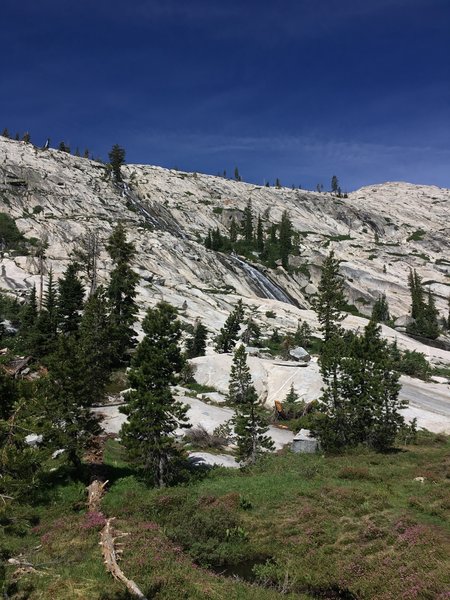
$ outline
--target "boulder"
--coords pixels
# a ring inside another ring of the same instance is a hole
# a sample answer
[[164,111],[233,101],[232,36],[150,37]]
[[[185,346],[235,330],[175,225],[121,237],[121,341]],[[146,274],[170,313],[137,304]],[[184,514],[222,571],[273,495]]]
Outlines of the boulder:
[[289,351],[289,355],[295,360],[301,362],[308,362],[311,360],[311,356],[309,354],[304,348],[300,347],[295,347]]
[[317,439],[312,436],[310,431],[306,429],[301,429],[294,438],[292,442],[291,448],[293,452],[298,453],[315,453],[318,449],[319,445]]
[[395,328],[405,328],[414,323],[414,319],[409,315],[402,315],[395,320],[394,325]]

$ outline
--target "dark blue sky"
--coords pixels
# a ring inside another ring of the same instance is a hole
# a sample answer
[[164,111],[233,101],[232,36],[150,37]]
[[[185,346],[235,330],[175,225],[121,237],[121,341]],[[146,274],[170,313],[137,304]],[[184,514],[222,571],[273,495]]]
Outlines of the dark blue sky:
[[246,181],[262,182],[280,177],[282,184],[313,188],[321,181],[327,189],[332,174],[337,174],[344,189],[352,189],[367,184],[397,179],[450,187],[450,0],[120,0],[1,0],[0,71],[0,128],[7,127],[13,133],[29,130],[35,144],[43,144],[48,135],[55,146],[63,139],[74,149],[87,147],[97,156],[105,156],[114,142],[126,148],[128,162],[148,163],[215,174],[226,169],[230,175],[236,164]]

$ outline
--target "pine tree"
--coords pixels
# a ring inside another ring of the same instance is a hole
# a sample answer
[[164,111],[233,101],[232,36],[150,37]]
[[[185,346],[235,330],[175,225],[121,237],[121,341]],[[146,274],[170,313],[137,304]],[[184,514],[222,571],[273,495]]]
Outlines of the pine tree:
[[121,168],[125,163],[125,150],[116,143],[108,154],[111,168],[116,182],[122,182],[122,177]]
[[430,288],[428,289],[427,303],[425,300],[425,292],[421,277],[417,274],[416,270],[410,270],[408,280],[411,296],[411,315],[414,320],[406,329],[410,333],[426,337],[430,339],[437,339],[440,330],[438,319],[438,312],[436,308],[435,301]]
[[153,309],[149,309],[142,325],[145,336],[137,348],[129,375],[129,382],[133,390],[127,397],[127,405],[120,410],[128,416],[128,422],[122,426],[121,437],[129,453],[144,470],[147,476],[152,479],[157,486],[162,487],[174,480],[182,453],[180,449],[175,443],[173,435],[178,427],[189,427],[186,415],[188,407],[173,398],[170,387],[175,381],[174,374],[182,367],[182,359],[179,346],[181,332],[175,309],[166,303],[160,303]]
[[61,141],[58,146],[58,150],[66,153],[70,153],[70,147],[63,141]]
[[311,328],[308,323],[300,320],[298,322],[297,329],[294,335],[294,341],[296,345],[306,349],[310,348],[311,342],[312,332]]
[[242,225],[242,233],[244,237],[245,241],[250,243],[253,242],[253,213],[251,200],[248,200],[247,204],[244,210]]
[[287,419],[296,419],[300,417],[303,413],[305,409],[305,403],[299,400],[299,396],[296,392],[293,384],[291,384],[289,391],[282,403],[283,411]]
[[292,239],[292,224],[289,218],[287,211],[283,211],[279,229],[279,236],[280,252],[282,265],[286,270],[289,265],[289,254],[291,250],[292,246],[291,237]]
[[279,178],[276,178],[275,187],[277,188],[281,188],[281,183]]
[[208,330],[203,324],[200,319],[196,319],[194,326],[193,336],[187,340],[186,345],[186,357],[189,359],[205,355],[206,343],[207,336]]
[[205,248],[207,248],[209,250],[213,249],[212,248],[212,242],[211,233],[211,229],[208,229],[208,233],[205,238]]
[[111,325],[108,310],[108,300],[105,291],[101,285],[86,302],[79,328],[79,335],[78,348],[83,368],[83,385],[93,404],[99,403],[104,396],[106,386],[110,379],[112,364],[114,356],[111,340]]
[[134,243],[127,242],[125,226],[120,222],[113,231],[108,240],[106,248],[112,260],[114,267],[111,273],[107,291],[111,307],[111,317],[112,333],[115,349],[115,363],[123,359],[126,350],[133,345],[135,334],[133,327],[137,310],[135,298],[137,294],[136,288],[139,278],[137,274],[131,267],[131,263],[136,253]]
[[322,414],[316,418],[313,429],[325,450],[340,450],[344,448],[365,444],[379,450],[386,450],[393,444],[397,432],[404,422],[399,410],[405,407],[405,402],[399,399],[399,374],[396,370],[394,362],[394,353],[388,346],[387,342],[381,338],[381,329],[377,323],[371,320],[365,329],[363,336],[334,336],[325,345],[320,361],[324,384],[321,407]]
[[331,181],[331,192],[337,194],[339,186],[338,179],[336,175],[333,175]]
[[16,381],[10,378],[0,367],[0,495],[9,495],[16,502],[23,498],[29,503],[30,495],[39,482],[38,474],[44,461],[48,457],[43,455],[41,448],[37,447],[33,448],[24,440],[30,431],[38,431],[39,424],[32,418],[34,399],[22,397],[20,388]]
[[81,355],[78,344],[74,336],[59,336],[55,353],[49,359],[49,376],[40,382],[40,404],[44,419],[44,443],[54,449],[64,448],[69,462],[78,470],[81,466],[83,454],[90,444],[92,437],[100,432],[98,420],[91,409],[93,400],[89,386],[85,385],[86,371],[86,364]]
[[235,414],[233,422],[237,448],[236,457],[241,466],[247,466],[254,463],[264,450],[273,450],[274,446],[270,437],[265,435],[269,428],[267,420],[258,402],[256,391],[252,381],[247,362],[247,356],[242,345],[235,350],[231,371],[228,397],[235,409]]
[[98,233],[95,231],[91,231],[78,240],[78,246],[73,250],[73,254],[82,271],[84,272],[89,288],[89,296],[95,292],[97,285],[97,264],[100,253],[100,243]]
[[372,309],[371,319],[376,322],[386,323],[390,320],[390,316],[388,303],[385,295],[383,292],[378,298],[375,302]]
[[245,329],[242,334],[241,339],[245,345],[255,345],[259,344],[261,335],[261,330],[257,323],[250,316],[245,323]]
[[241,177],[239,173],[238,167],[235,167],[234,173],[234,177],[236,181],[241,181]]
[[230,314],[225,322],[224,326],[222,327],[216,340],[216,347],[215,345],[216,352],[223,353],[227,353],[232,350],[237,340],[241,323],[242,323],[244,316],[244,310],[241,298],[236,305],[234,310]]
[[230,242],[234,243],[237,239],[238,233],[238,227],[235,219],[234,216],[231,220],[230,226],[229,233]]
[[318,286],[318,294],[314,301],[314,309],[317,315],[325,341],[326,342],[340,331],[340,327],[339,323],[344,317],[341,311],[343,305],[345,301],[343,280],[339,274],[339,262],[335,257],[332,250],[322,265],[321,279]]
[[31,137],[28,131],[23,135],[22,140],[22,141],[26,143],[30,143],[31,141]]
[[35,347],[36,325],[37,327],[38,313],[36,288],[34,285],[29,296],[25,302],[21,314],[21,323],[20,332],[23,340],[24,350],[27,353],[32,353]]
[[411,317],[414,319],[418,319],[421,315],[423,311],[424,301],[424,292],[421,277],[418,275],[416,270],[410,269],[408,279],[408,283],[410,291],[411,297]]
[[211,231],[209,228],[207,236],[205,238],[204,244],[207,249],[212,249],[212,242]]
[[56,342],[57,334],[58,317],[57,294],[56,284],[54,281],[52,268],[50,270],[48,276],[47,286],[43,296],[43,300],[42,309],[40,310],[36,324],[36,334],[34,337],[34,342],[33,355],[42,357],[49,355],[54,351]]
[[2,136],[5,138],[9,139],[10,137],[10,136],[9,132],[7,128],[5,128],[2,133]]
[[258,216],[257,226],[256,241],[257,249],[259,253],[263,252],[264,248],[264,234],[262,221],[260,216]]
[[79,266],[76,263],[70,262],[62,276],[58,281],[58,320],[59,330],[66,334],[77,332],[81,318],[81,313],[83,306],[84,292],[84,288],[80,280],[77,275]]

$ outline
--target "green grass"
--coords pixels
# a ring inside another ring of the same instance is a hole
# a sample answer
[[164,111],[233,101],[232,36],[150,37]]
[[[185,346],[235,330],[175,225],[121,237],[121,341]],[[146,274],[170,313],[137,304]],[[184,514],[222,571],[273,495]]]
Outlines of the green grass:
[[[189,484],[162,490],[148,488],[127,469],[125,454],[118,443],[110,440],[104,458],[111,471],[109,489],[102,503],[103,514],[116,517],[115,529],[131,534],[119,540],[124,544],[121,567],[152,599],[232,599],[335,598],[329,590],[340,590],[361,599],[444,598],[449,588],[450,508],[448,489],[450,477],[450,442],[447,437],[421,434],[420,443],[389,454],[376,454],[363,449],[341,456],[274,454],[247,472],[217,469]],[[105,573],[98,544],[100,526],[86,518],[84,485],[67,479],[60,481],[38,506],[21,508],[22,513],[9,527],[9,534],[1,540],[9,546],[4,556],[23,552],[42,574],[25,574],[8,588],[8,598],[50,599],[81,598],[125,599],[122,586]],[[256,564],[254,585],[218,575],[208,565],[233,568],[233,561],[241,566]],[[11,583],[14,567],[7,566],[7,579]],[[426,478],[423,484],[414,480],[418,476]]]
[[191,383],[187,383],[183,386],[190,390],[197,393],[201,393],[216,392],[216,388],[209,386],[204,385],[196,382],[189,382]]
[[415,231],[410,235],[408,236],[407,241],[421,241],[425,235],[426,233],[427,232],[421,229],[419,229]]

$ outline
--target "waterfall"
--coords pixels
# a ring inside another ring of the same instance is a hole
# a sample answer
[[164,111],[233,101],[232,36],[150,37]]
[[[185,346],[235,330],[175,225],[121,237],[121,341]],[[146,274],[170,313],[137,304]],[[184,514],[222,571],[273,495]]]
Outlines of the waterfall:
[[258,269],[235,255],[229,255],[227,258],[245,272],[249,280],[252,282],[253,286],[262,297],[276,300],[293,305],[298,305],[279,285],[272,281]]

